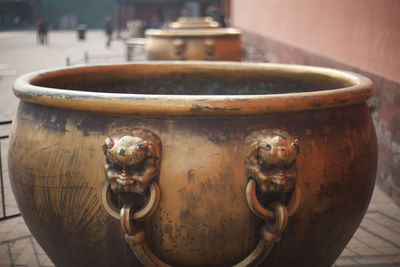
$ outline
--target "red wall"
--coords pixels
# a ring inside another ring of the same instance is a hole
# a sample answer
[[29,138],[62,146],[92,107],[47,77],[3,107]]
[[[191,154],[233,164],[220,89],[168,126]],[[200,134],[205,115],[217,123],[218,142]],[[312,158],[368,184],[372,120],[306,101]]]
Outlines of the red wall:
[[232,0],[231,19],[234,26],[264,36],[278,40],[357,67],[400,81],[400,0],[394,0],[267,0],[253,0],[249,1],[237,0]]

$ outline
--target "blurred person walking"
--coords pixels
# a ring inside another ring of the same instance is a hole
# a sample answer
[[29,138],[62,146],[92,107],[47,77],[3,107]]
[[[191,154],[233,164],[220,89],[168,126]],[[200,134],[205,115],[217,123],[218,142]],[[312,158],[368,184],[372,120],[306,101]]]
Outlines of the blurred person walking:
[[37,22],[36,26],[37,32],[37,40],[41,45],[48,44],[47,36],[48,30],[48,25],[46,20],[45,19],[41,19]]
[[110,47],[112,38],[112,34],[113,30],[112,20],[110,16],[108,16],[105,18],[105,22],[104,27],[107,38],[106,47]]

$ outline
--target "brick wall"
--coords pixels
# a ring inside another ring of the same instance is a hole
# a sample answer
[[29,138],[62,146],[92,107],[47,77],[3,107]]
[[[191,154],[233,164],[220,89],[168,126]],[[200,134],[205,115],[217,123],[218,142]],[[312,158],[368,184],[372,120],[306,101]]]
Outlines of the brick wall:
[[340,61],[384,76],[392,79],[400,81],[400,21],[399,17],[400,11],[400,0],[336,0],[332,1],[322,0],[253,0],[249,1],[237,0],[232,0],[231,20],[234,26],[264,36]]

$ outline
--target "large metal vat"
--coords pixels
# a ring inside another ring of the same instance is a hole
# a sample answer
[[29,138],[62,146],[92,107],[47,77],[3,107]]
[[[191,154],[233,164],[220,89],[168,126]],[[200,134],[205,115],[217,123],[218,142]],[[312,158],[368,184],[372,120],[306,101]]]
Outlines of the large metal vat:
[[146,55],[148,60],[206,60],[241,61],[242,57],[243,48],[241,40],[241,32],[233,28],[220,28],[218,23],[214,21],[209,17],[203,18],[184,18],[184,17],[175,22],[171,23],[171,27],[167,29],[150,29],[146,31]]
[[217,28],[221,26],[218,22],[214,21],[212,17],[181,17],[176,21],[169,24],[170,28],[179,29],[183,29],[213,28]]
[[88,66],[37,72],[20,77],[15,83],[14,92],[21,99],[10,136],[9,169],[12,188],[25,221],[39,243],[57,266],[140,266],[141,262],[147,266],[257,266],[331,266],[357,228],[366,210],[374,187],[377,155],[375,132],[366,102],[373,92],[371,81],[356,74],[328,69],[293,65],[186,62],[159,62],[122,65]]

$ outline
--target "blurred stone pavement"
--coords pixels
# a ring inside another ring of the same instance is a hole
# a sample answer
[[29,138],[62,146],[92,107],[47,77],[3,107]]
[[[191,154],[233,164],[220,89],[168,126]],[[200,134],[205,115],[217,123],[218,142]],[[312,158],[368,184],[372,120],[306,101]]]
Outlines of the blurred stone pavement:
[[[64,67],[68,56],[71,63],[82,62],[85,53],[89,54],[89,63],[123,62],[125,58],[125,46],[123,40],[113,40],[110,48],[105,47],[106,38],[102,31],[88,30],[85,41],[78,41],[76,31],[49,31],[49,45],[41,46],[36,43],[36,33],[32,31],[0,32],[0,121],[11,121],[17,107],[18,100],[13,94],[11,89],[13,82],[18,76],[29,72],[50,68]],[[400,266],[400,208],[384,195],[382,191],[376,187],[369,208],[363,221],[351,241],[333,266],[341,267],[352,266],[374,266],[378,267]],[[20,215],[19,216],[0,221],[0,266],[54,266],[31,234]],[[0,124],[0,138],[2,171],[4,183],[5,212],[7,216],[19,213],[10,188],[7,167],[7,153],[8,141],[6,137],[9,132],[10,124]],[[3,209],[0,205],[0,214],[3,214]]]

